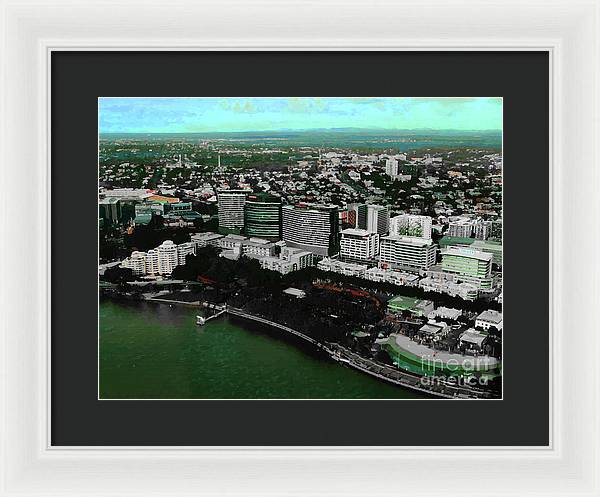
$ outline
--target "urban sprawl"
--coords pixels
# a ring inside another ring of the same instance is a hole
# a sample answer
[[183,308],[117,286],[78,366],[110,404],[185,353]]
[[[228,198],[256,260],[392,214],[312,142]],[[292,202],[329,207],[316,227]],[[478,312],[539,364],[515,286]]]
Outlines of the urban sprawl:
[[388,149],[355,149],[350,146],[297,146],[257,141],[118,138],[100,140],[99,199],[101,293],[112,297],[196,303],[205,311],[230,309],[235,313],[297,331],[299,335],[323,346],[330,357],[391,382],[447,398],[501,398],[502,362],[502,156],[498,150],[470,148],[415,149],[404,152]]

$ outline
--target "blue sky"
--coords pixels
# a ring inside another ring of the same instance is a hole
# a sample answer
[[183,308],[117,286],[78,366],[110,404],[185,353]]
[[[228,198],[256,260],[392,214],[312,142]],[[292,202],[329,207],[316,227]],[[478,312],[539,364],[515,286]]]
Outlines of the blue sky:
[[126,98],[100,97],[99,102],[99,124],[101,133],[171,133],[297,130],[331,128],[404,129],[482,130],[502,130],[502,99],[495,97],[323,97],[228,97],[206,98],[202,97],[170,98]]

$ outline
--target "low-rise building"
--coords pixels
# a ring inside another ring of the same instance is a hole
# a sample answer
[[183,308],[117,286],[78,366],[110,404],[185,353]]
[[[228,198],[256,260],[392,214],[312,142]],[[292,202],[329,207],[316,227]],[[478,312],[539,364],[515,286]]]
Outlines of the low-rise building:
[[502,322],[503,320],[502,313],[494,310],[486,310],[478,315],[475,321],[475,327],[482,329],[486,331],[493,326],[499,330],[502,330]]
[[421,336],[435,342],[441,340],[448,332],[450,328],[448,324],[442,321],[436,321],[430,320],[420,328],[417,333]]
[[292,262],[282,259],[278,257],[266,257],[259,259],[259,261],[262,269],[264,269],[278,272],[284,275],[294,271],[294,265]]
[[205,247],[209,245],[212,246],[218,246],[218,240],[224,237],[224,235],[212,232],[206,232],[202,233],[196,233],[191,235],[191,241],[196,244],[197,248]]
[[258,260],[262,268],[269,270],[276,271],[282,274],[287,274],[291,272],[300,270],[313,265],[313,253],[311,252],[291,247],[287,247],[283,246],[279,257],[272,256],[262,257]]
[[464,282],[457,282],[452,275],[445,275],[442,273],[432,273],[434,276],[428,276],[420,280],[418,284],[424,291],[443,293],[453,297],[458,297],[464,300],[474,301],[478,298],[479,294],[478,288],[472,284]]
[[434,310],[434,303],[431,301],[398,295],[390,300],[387,305],[389,312],[396,313],[407,311],[417,316],[428,316],[430,312]]
[[299,249],[291,247],[283,247],[280,254],[280,258],[284,260],[292,263],[295,269],[293,270],[300,270],[308,267],[313,266],[314,260],[314,256],[312,252]]
[[248,238],[244,236],[233,234],[229,234],[217,240],[217,246],[222,249],[226,250],[230,250],[237,249],[241,247],[243,241],[248,240]]
[[306,297],[306,292],[300,289],[299,289],[291,287],[284,290],[282,291],[286,294],[292,296],[296,298],[302,298]]
[[429,314],[428,317],[430,319],[434,319],[438,318],[444,320],[451,320],[456,321],[462,314],[462,310],[458,309],[443,307],[445,306],[440,306]]
[[344,262],[328,258],[325,258],[317,263],[317,268],[323,271],[329,271],[349,276],[364,277],[367,269],[366,265],[357,264]]
[[417,286],[419,280],[419,276],[413,273],[396,270],[374,267],[368,269],[365,273],[364,278],[371,281],[389,283],[401,286]]
[[487,339],[487,335],[482,334],[471,328],[465,331],[459,335],[459,345],[461,348],[464,347],[469,350],[473,350],[478,352],[482,351],[486,343]]
[[275,255],[275,244],[263,239],[253,238],[241,241],[242,254],[247,255],[252,255],[262,257],[267,257]]

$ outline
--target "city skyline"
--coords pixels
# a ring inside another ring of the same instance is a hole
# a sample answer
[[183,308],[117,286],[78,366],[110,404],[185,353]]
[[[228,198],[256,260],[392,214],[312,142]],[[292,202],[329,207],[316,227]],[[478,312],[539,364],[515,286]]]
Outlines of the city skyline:
[[271,132],[349,129],[400,131],[500,131],[502,127],[502,97],[176,97],[145,97],[141,98],[123,97],[99,97],[99,133],[229,133],[267,131]]
[[[502,100],[474,98],[383,99],[379,98],[278,98],[266,99],[100,99],[100,121],[106,130],[117,119],[123,132],[98,137],[99,313],[99,399],[360,399],[393,398],[502,399],[503,316],[502,253],[502,130],[381,130],[381,126],[486,126],[501,118]],[[319,354],[281,356],[282,345],[298,355],[308,346]],[[206,122],[223,132],[181,128]]]

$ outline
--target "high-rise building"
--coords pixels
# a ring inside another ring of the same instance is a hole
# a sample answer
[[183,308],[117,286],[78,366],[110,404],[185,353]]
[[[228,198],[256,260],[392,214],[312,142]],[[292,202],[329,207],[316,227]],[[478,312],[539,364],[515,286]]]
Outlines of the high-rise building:
[[171,240],[166,240],[157,248],[158,254],[158,258],[159,274],[164,274],[168,275],[172,273],[173,269],[177,266],[179,262],[177,245]]
[[148,251],[146,255],[146,274],[160,274],[159,257],[159,253],[157,248]]
[[177,245],[172,240],[167,240],[157,247],[146,252],[135,251],[121,263],[121,267],[133,269],[132,270],[135,275],[149,274],[158,275],[170,275],[176,266],[185,264],[187,255],[195,255],[196,251],[196,242],[188,242]]
[[420,238],[431,239],[432,229],[432,218],[428,216],[404,214],[390,218],[390,235],[420,237]]
[[339,229],[338,208],[333,205],[305,204],[283,206],[282,212],[283,239],[288,246],[308,251],[321,256],[329,256],[337,253],[339,249]]
[[491,237],[492,225],[492,221],[486,221],[480,219],[475,223],[474,228],[474,235],[476,239],[481,240],[486,240]]
[[450,222],[447,234],[448,236],[465,238],[469,238],[472,236],[474,228],[474,221],[470,219],[461,219],[457,221]]
[[379,252],[379,233],[371,233],[367,230],[355,229],[346,229],[341,231],[340,253],[341,258],[347,261],[366,261],[374,258]]
[[386,174],[391,177],[393,177],[398,176],[399,172],[399,168],[397,159],[392,158],[388,158],[386,161]]
[[227,233],[234,232],[240,232],[244,226],[244,206],[246,201],[246,197],[250,192],[247,190],[221,190],[217,191],[218,207],[219,231]]
[[186,259],[188,255],[196,255],[196,244],[193,242],[186,242],[178,245],[177,247],[178,261],[178,265],[186,265]]
[[465,247],[449,246],[442,252],[442,271],[446,273],[458,275],[462,281],[476,284],[478,288],[487,289],[492,288],[491,270],[493,254]]
[[122,212],[120,199],[116,197],[110,197],[108,198],[104,198],[99,200],[99,217],[104,219],[111,223],[118,223],[121,218]]
[[257,237],[275,241],[281,239],[281,197],[260,193],[258,194],[251,194],[247,196],[244,208],[244,226],[245,234],[252,237]]
[[134,251],[129,258],[125,259],[121,265],[122,267],[131,269],[134,275],[142,275],[146,274],[146,252]]
[[354,206],[348,206],[348,208],[344,210],[340,211],[340,223],[343,228],[356,228],[356,210]]
[[402,236],[395,236],[391,235],[380,238],[380,253],[379,258],[381,267],[386,268],[397,268],[415,271],[427,269],[435,264],[436,254],[436,247],[430,239]]
[[390,223],[389,207],[369,204],[359,204],[356,208],[356,228],[366,230],[373,233],[377,233],[381,236],[386,235],[389,231],[389,221]]

